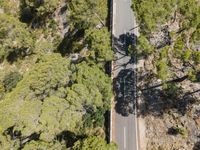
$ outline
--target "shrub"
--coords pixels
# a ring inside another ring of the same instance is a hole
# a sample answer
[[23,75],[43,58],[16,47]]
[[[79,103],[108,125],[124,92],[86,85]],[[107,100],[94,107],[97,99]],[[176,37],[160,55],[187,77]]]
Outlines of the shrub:
[[22,75],[18,72],[10,72],[9,74],[5,76],[3,82],[5,90],[6,91],[10,92],[13,88],[15,88],[18,82],[22,79]]

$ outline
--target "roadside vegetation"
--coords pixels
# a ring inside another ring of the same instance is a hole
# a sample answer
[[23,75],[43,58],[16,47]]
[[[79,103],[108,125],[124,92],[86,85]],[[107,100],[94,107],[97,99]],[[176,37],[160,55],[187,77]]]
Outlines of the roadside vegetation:
[[[155,64],[157,64],[158,77],[162,77],[162,80],[168,80],[167,76],[164,77],[165,71],[160,71],[165,69],[165,67],[173,67],[173,60],[177,59],[177,61],[180,61],[181,69],[185,68],[185,64],[190,70],[189,75],[196,76],[199,71],[199,62],[200,58],[199,45],[200,40],[199,36],[200,24],[200,17],[199,19],[200,12],[199,3],[197,0],[185,1],[187,0],[179,1],[175,0],[165,1],[141,1],[133,0],[133,10],[137,12],[137,16],[141,34],[138,39],[138,45],[136,49],[138,53],[142,53],[143,56],[147,57],[152,54],[156,54],[156,59],[154,59]],[[173,76],[173,70],[170,75]]]
[[[196,132],[199,128],[199,124],[196,114],[199,110],[200,82],[199,84],[200,66],[200,0],[169,0],[165,1],[159,0],[153,0],[149,1],[141,0],[132,0],[133,4],[132,7],[136,14],[137,21],[139,28],[140,35],[137,40],[137,46],[130,50],[134,55],[137,51],[138,60],[143,59],[144,61],[144,69],[138,73],[139,77],[139,87],[141,91],[141,98],[143,99],[144,107],[142,107],[141,115],[146,116],[153,116],[154,122],[162,122],[160,124],[155,130],[148,133],[147,136],[151,139],[147,146],[149,150],[152,149],[163,149],[167,150],[174,149],[191,149],[194,147],[194,143],[198,138],[194,136],[195,132],[191,131],[195,128]],[[171,141],[169,136],[168,136],[163,133],[166,129],[165,124],[168,128],[174,126],[176,132],[180,134],[183,138],[177,136],[176,141]],[[163,139],[159,139],[160,143],[157,140],[156,133],[161,134],[162,132]],[[155,124],[149,120],[153,119],[147,117],[146,120],[152,123],[148,123],[147,128]],[[185,146],[181,146],[186,140],[191,142]],[[162,140],[166,142],[162,145]],[[193,124],[192,127],[187,124]],[[154,135],[151,134],[153,131]]]
[[[78,150],[90,149],[95,150],[112,150],[116,149],[116,145],[112,143],[110,144],[106,143],[105,113],[110,110],[110,102],[112,95],[112,90],[111,79],[105,70],[105,65],[114,58],[110,43],[110,34],[107,27],[108,7],[107,0],[72,0],[43,0],[36,1],[28,0],[1,0],[0,3],[0,149],[5,150],[13,149],[28,150],[38,149],[45,150],[65,150],[69,149]],[[78,57],[72,61],[73,56]]]

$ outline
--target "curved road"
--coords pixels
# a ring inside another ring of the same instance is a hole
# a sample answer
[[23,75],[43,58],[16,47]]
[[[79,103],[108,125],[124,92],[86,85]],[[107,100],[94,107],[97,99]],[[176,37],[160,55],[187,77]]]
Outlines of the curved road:
[[138,150],[137,137],[137,124],[135,104],[135,98],[136,89],[133,87],[136,87],[135,83],[136,79],[135,71],[134,70],[135,66],[134,62],[134,58],[127,56],[128,46],[134,44],[137,36],[137,29],[132,28],[136,27],[135,18],[131,8],[131,0],[113,0],[113,27],[112,32],[114,41],[113,46],[115,53],[115,60],[113,63],[112,75],[114,83],[113,86],[115,94],[115,106],[112,107],[112,124],[111,141],[117,143],[119,150]]

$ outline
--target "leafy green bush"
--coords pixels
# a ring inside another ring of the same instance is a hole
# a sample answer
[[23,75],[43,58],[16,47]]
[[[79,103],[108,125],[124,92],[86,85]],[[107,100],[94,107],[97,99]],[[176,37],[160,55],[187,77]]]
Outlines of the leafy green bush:
[[104,119],[105,110],[102,108],[98,108],[97,111],[93,112],[89,112],[84,115],[83,117],[84,123],[84,127],[89,127],[87,128],[96,127],[102,127],[104,126],[105,118]]
[[6,91],[9,92],[14,88],[15,88],[18,82],[22,79],[22,75],[18,72],[10,72],[9,74],[5,75],[5,77],[3,81],[4,86]]
[[112,144],[107,144],[105,140],[100,137],[92,136],[90,137],[84,138],[83,140],[79,140],[76,142],[75,143],[73,147],[72,146],[72,150],[116,150],[117,148],[117,146],[115,144],[111,143]]
[[176,4],[176,0],[167,0],[169,1],[157,0],[146,1],[136,0],[132,0],[133,5],[132,7],[135,12],[137,12],[136,14],[139,21],[139,24],[142,24],[141,28],[143,33],[148,33],[157,29],[157,27],[167,22],[170,18],[174,8]]
[[136,46],[137,50],[137,53],[141,54],[145,56],[149,56],[148,55],[154,52],[154,48],[150,43],[147,38],[143,35],[140,35],[137,42],[137,48]]
[[176,97],[181,93],[179,92],[180,88],[177,84],[173,83],[167,83],[169,84],[165,84],[163,87],[163,91],[164,89],[165,94],[171,98],[175,98],[176,100]]
[[75,27],[79,29],[87,29],[91,27],[93,28],[95,27],[102,22],[103,24],[106,20],[107,14],[107,0],[95,0],[97,1],[91,0],[72,0],[74,1],[69,1],[70,13],[69,13],[67,18],[73,27]]
[[6,14],[1,14],[0,17],[0,59],[1,61],[8,57],[9,55],[14,54],[20,57],[23,57],[32,53],[33,52],[34,42],[33,38],[31,34],[28,30],[26,25],[22,23],[17,19],[16,18]]
[[1,81],[0,84],[0,101],[2,99],[5,93],[5,90],[4,85]]
[[111,39],[110,34],[107,28],[103,27],[105,28],[99,29],[95,29],[89,28],[89,29],[85,31],[85,35],[87,43],[88,43],[88,47],[92,54],[93,53],[94,53],[94,57],[96,57],[92,59],[96,59],[98,61],[111,61],[113,57],[113,52],[111,46],[110,37]]

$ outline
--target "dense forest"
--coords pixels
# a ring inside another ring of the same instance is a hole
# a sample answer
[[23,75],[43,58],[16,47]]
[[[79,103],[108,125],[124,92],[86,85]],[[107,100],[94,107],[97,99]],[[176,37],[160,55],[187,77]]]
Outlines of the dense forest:
[[116,149],[116,145],[106,143],[105,114],[110,108],[110,102],[112,95],[112,91],[111,78],[106,73],[105,66],[113,57],[110,40],[110,33],[108,30],[108,0],[7,0],[1,0],[0,3],[0,150],[20,149],[27,150],[59,150],[63,149],[84,150],[88,149],[97,150],[111,150]]

